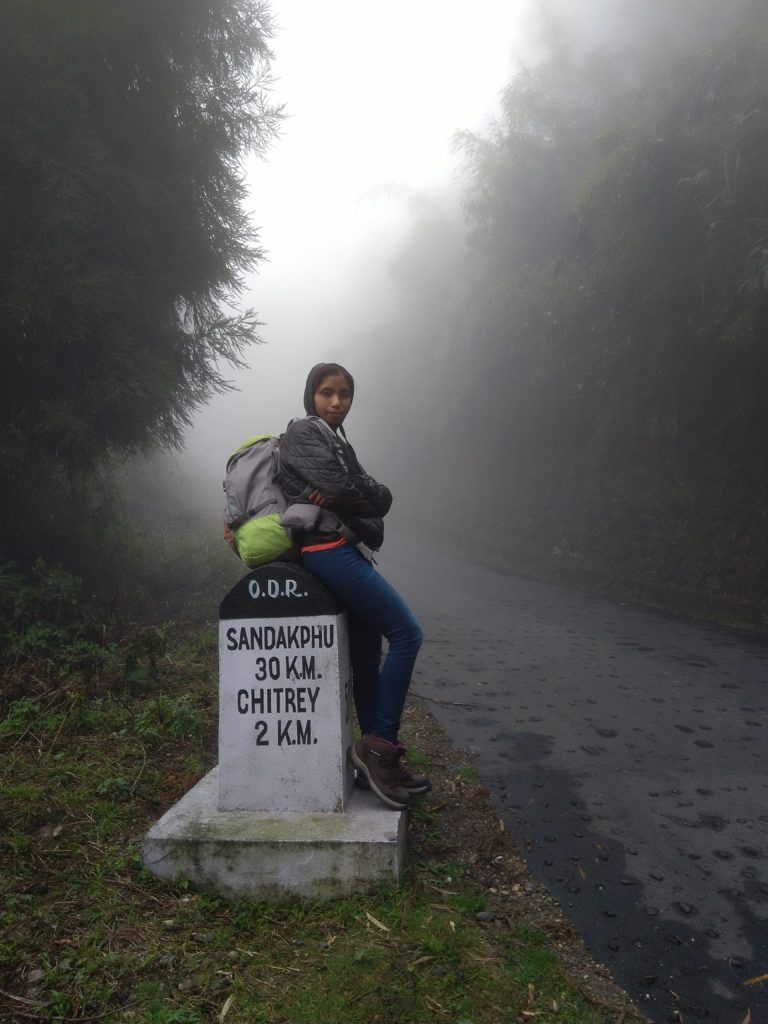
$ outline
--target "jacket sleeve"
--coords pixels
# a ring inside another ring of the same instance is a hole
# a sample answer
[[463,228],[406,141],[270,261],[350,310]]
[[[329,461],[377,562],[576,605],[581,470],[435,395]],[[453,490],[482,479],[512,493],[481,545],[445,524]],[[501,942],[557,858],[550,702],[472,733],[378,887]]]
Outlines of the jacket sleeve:
[[300,501],[316,489],[325,497],[328,505],[338,512],[359,516],[384,516],[393,502],[390,491],[365,473],[355,473],[346,459],[340,442],[335,441],[330,432],[310,420],[300,420],[291,424],[282,439],[280,446],[280,461],[289,476],[301,479],[305,484],[303,492],[297,496]]
[[358,478],[362,492],[365,494],[373,509],[373,515],[378,516],[385,516],[389,511],[392,504],[392,495],[389,489],[384,485],[379,483],[368,475],[366,474]]

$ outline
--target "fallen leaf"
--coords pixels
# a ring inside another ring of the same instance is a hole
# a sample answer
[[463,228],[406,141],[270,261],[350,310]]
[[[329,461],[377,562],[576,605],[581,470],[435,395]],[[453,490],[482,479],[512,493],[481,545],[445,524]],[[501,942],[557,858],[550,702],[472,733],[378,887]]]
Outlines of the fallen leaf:
[[748,1008],[745,1016],[742,1022],[742,1024],[751,1024],[751,1010]]
[[435,959],[435,956],[423,956],[418,958],[410,964],[410,969],[421,964]]
[[535,988],[533,983],[528,983],[527,990],[527,1005],[532,1006],[535,1000]]
[[503,819],[499,819],[499,829],[502,833],[503,832],[505,831],[505,827]]
[[219,1016],[219,1020],[220,1024],[223,1024],[224,1020],[232,1005],[234,1001],[234,995],[230,995],[226,1000],[221,1009]]
[[365,911],[366,916],[371,923],[384,932],[389,933],[390,929],[380,921],[367,911]]
[[743,985],[753,985],[758,984],[764,981],[768,980],[768,973],[764,973],[764,974],[748,979],[742,982]]
[[437,1000],[430,996],[426,996],[426,1000],[432,1009],[437,1009],[440,1011],[445,1012],[443,1006]]
[[586,874],[584,870],[580,864],[577,864],[577,870],[583,882],[584,881],[586,880]]

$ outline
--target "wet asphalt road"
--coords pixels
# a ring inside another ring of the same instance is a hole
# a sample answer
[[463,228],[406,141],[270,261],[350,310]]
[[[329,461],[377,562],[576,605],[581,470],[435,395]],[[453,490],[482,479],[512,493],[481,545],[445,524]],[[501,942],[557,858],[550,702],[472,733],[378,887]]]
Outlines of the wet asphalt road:
[[743,983],[768,972],[768,724],[768,642],[549,584],[535,582],[441,552],[398,534],[390,536],[378,567],[397,586],[419,617],[426,635],[413,683],[413,690],[440,702],[429,706],[456,745],[469,749],[508,829],[514,833],[534,875],[545,884],[586,939],[591,950],[653,1020],[742,1024],[749,1007],[752,1024],[768,1021],[768,982]]

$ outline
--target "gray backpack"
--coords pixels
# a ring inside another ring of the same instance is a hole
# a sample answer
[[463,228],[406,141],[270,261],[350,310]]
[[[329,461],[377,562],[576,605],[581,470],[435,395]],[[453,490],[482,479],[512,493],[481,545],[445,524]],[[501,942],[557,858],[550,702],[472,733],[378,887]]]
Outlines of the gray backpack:
[[225,479],[223,485],[226,497],[225,521],[232,532],[236,553],[250,569],[274,560],[294,546],[289,533],[279,522],[287,504],[276,479],[279,466],[279,439],[273,435],[258,435],[248,439],[234,452],[227,462]]

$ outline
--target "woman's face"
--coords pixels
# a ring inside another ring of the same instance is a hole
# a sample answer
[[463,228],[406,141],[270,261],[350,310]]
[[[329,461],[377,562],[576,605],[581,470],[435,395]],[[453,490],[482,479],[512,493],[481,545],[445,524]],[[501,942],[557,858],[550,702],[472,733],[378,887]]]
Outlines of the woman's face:
[[342,424],[350,409],[352,402],[352,393],[347,378],[342,374],[332,374],[323,378],[314,394],[314,403],[316,415],[332,427],[336,427]]

